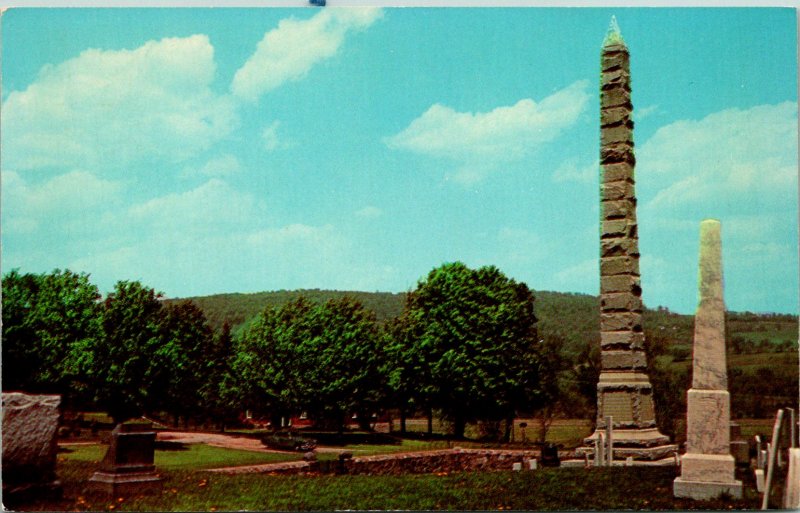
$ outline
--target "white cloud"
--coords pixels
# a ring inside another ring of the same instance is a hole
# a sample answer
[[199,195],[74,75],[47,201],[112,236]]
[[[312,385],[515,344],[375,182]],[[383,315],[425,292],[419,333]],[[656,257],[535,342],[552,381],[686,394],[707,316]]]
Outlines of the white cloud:
[[776,105],[761,105],[746,110],[730,109],[712,114],[701,120],[682,120],[660,128],[637,152],[637,175],[648,177],[646,181],[639,180],[648,189],[641,189],[645,196],[651,196],[645,208],[654,212],[659,211],[675,215],[685,210],[702,207],[706,217],[715,217],[728,212],[755,207],[761,209],[763,201],[779,202],[783,205],[796,201],[797,181],[797,104],[792,101]]
[[264,128],[261,133],[261,139],[263,144],[263,148],[267,151],[270,152],[281,149],[286,149],[294,146],[293,142],[284,138],[279,136],[278,131],[280,126],[280,122],[276,120]]
[[574,157],[570,157],[560,165],[553,175],[553,181],[558,183],[565,182],[569,182],[588,183],[597,182],[600,171],[600,166],[599,161],[594,161],[593,163],[586,165],[579,164],[578,159]]
[[640,121],[658,112],[660,106],[656,105],[650,105],[645,107],[634,110],[633,114],[636,121]]
[[40,226],[70,226],[81,219],[85,221],[99,216],[98,212],[109,208],[118,202],[121,187],[119,183],[101,179],[86,171],[75,170],[38,184],[29,184],[15,171],[3,171],[2,179],[3,229],[12,232],[32,233]]
[[695,308],[699,222],[706,217],[722,221],[726,292],[728,307],[733,310],[769,311],[779,305],[796,303],[797,277],[798,154],[797,147],[797,104],[792,101],[775,105],[761,105],[745,109],[727,109],[698,120],[681,120],[662,127],[637,151],[637,192],[641,206],[639,212],[642,259],[642,284],[646,302],[652,306],[667,297],[676,298],[670,307],[689,313]]
[[321,9],[318,14],[307,20],[287,19],[281,21],[276,29],[266,33],[258,44],[255,52],[235,74],[231,87],[232,94],[249,101],[255,101],[262,95],[288,82],[303,78],[315,64],[335,55],[343,43],[348,32],[367,28],[376,20],[382,16],[382,10],[375,8]]
[[234,175],[240,172],[242,168],[240,162],[236,156],[229,154],[225,154],[218,157],[211,159],[202,166],[198,168],[186,167],[182,174],[185,177],[196,175],[212,178],[217,177],[222,178]]
[[2,135],[4,166],[19,171],[48,167],[71,168],[80,166],[91,170],[124,169],[127,165],[145,162],[180,162],[196,155],[227,136],[238,123],[234,102],[213,92],[209,87],[215,75],[214,51],[206,35],[197,35],[184,38],[169,38],[149,42],[133,50],[106,50],[90,49],[58,65],[44,67],[34,82],[25,91],[12,91],[3,104]]
[[367,206],[355,212],[355,215],[358,217],[368,219],[373,219],[381,217],[383,215],[383,211],[379,208],[374,206]]
[[128,219],[140,226],[146,226],[151,230],[172,236],[176,233],[212,233],[238,227],[240,223],[248,222],[256,213],[257,206],[252,196],[246,193],[240,193],[221,179],[214,178],[194,189],[184,192],[165,195],[131,207],[128,212]]
[[547,97],[538,103],[530,99],[524,99],[511,106],[498,107],[491,111],[482,113],[458,112],[447,106],[435,104],[403,130],[385,141],[390,148],[408,150],[420,154],[451,159],[461,164],[462,168],[457,174],[461,181],[470,182],[479,180],[500,163],[519,160],[537,148],[553,140],[574,124],[585,109],[589,99],[587,92],[588,81],[579,81]]

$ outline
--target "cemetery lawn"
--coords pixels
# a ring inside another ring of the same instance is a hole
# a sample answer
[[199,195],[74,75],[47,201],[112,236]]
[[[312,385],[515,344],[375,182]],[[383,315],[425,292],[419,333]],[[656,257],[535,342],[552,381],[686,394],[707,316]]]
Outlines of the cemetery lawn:
[[[60,456],[57,472],[64,486],[63,500],[36,503],[19,508],[23,510],[76,511],[122,511],[325,510],[348,509],[475,510],[675,510],[704,509],[710,510],[757,509],[760,503],[751,480],[745,474],[746,495],[744,500],[723,499],[711,502],[697,502],[673,499],[672,482],[677,475],[674,467],[604,468],[566,468],[519,472],[453,473],[393,476],[283,476],[260,474],[226,475],[206,472],[201,469],[219,465],[222,460],[219,451],[235,453],[229,459],[242,458],[241,452],[198,445],[193,456],[178,453],[191,451],[157,451],[156,460],[164,480],[163,492],[145,496],[104,499],[82,495],[81,489],[98,465],[92,455],[102,455],[102,449],[81,449]],[[200,458],[205,456],[217,458],[212,465]],[[266,457],[275,455],[254,453]]]
[[[302,455],[298,453],[264,453],[241,450],[220,448],[203,444],[175,444],[175,449],[167,450],[156,450],[154,463],[159,470],[184,469],[202,470],[203,469],[257,464],[296,460],[301,459]],[[108,446],[103,444],[65,446],[68,452],[58,452],[59,464],[68,467],[73,463],[85,463],[91,465],[94,470],[106,453]]]

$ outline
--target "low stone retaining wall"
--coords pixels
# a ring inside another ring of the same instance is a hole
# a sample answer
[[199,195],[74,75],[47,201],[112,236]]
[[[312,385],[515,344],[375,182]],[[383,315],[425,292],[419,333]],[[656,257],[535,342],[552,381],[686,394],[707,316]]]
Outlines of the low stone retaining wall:
[[529,459],[538,458],[538,451],[475,449],[454,448],[444,450],[386,454],[351,458],[339,461],[321,462],[299,461],[215,469],[208,471],[227,474],[258,473],[283,474],[326,473],[368,475],[396,475],[414,473],[435,473],[444,472],[513,470],[514,463],[520,463],[522,469],[529,469]]
[[387,454],[354,458],[345,462],[346,474],[389,475],[412,473],[433,473],[442,472],[477,471],[512,470],[514,463],[521,463],[524,469],[528,464],[528,460],[537,456],[533,451],[511,451],[497,450],[463,449],[456,448],[447,450],[393,454]]

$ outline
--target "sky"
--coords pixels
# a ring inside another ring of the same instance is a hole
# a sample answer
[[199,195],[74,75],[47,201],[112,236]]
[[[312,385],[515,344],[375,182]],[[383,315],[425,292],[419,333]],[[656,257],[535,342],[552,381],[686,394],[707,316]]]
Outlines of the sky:
[[302,288],[401,292],[410,290],[436,266],[459,260],[473,267],[492,265],[534,290],[599,293],[599,50],[613,14],[631,53],[642,288],[645,305],[691,314],[696,309],[699,224],[704,217],[721,219],[726,306],[732,311],[798,312],[798,221],[797,34],[794,8],[307,8],[11,9],[2,15],[1,230],[3,271],[48,272],[56,268],[88,273],[104,294],[119,280],[138,280],[170,297]]

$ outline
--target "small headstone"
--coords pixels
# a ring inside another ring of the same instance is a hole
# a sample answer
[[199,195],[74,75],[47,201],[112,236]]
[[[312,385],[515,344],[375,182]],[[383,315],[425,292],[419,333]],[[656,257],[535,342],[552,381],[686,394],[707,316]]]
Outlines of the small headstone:
[[532,458],[530,459],[529,460],[529,469],[531,470],[535,470],[538,468],[538,464],[537,459],[533,458]]
[[87,492],[101,493],[115,497],[141,493],[161,489],[162,479],[155,471],[154,460],[154,450],[156,434],[149,423],[123,423],[116,426],[111,434],[110,445],[98,471],[93,474],[87,485]]
[[789,466],[786,479],[785,491],[783,501],[783,508],[790,510],[796,510],[800,509],[800,449],[792,447],[789,451]]
[[316,451],[311,450],[313,451],[308,451],[304,453],[303,458],[304,461],[308,461],[310,462],[315,461],[317,460],[317,456]]
[[7,504],[25,500],[30,497],[57,496],[61,493],[61,486],[56,477],[57,433],[58,427],[60,395],[32,395],[16,392],[2,394],[2,481],[3,499]]
[[542,448],[541,458],[543,467],[560,467],[560,459],[558,453],[558,448],[555,444],[551,443],[546,443]]
[[520,462],[514,462],[512,465],[512,470],[515,471],[521,471],[522,469],[522,463]]
[[625,466],[632,466],[633,464],[633,459],[630,455],[629,457],[627,457],[625,462]]
[[759,468],[755,470],[755,474],[757,490],[760,494],[764,492],[765,484],[765,477],[764,470]]

